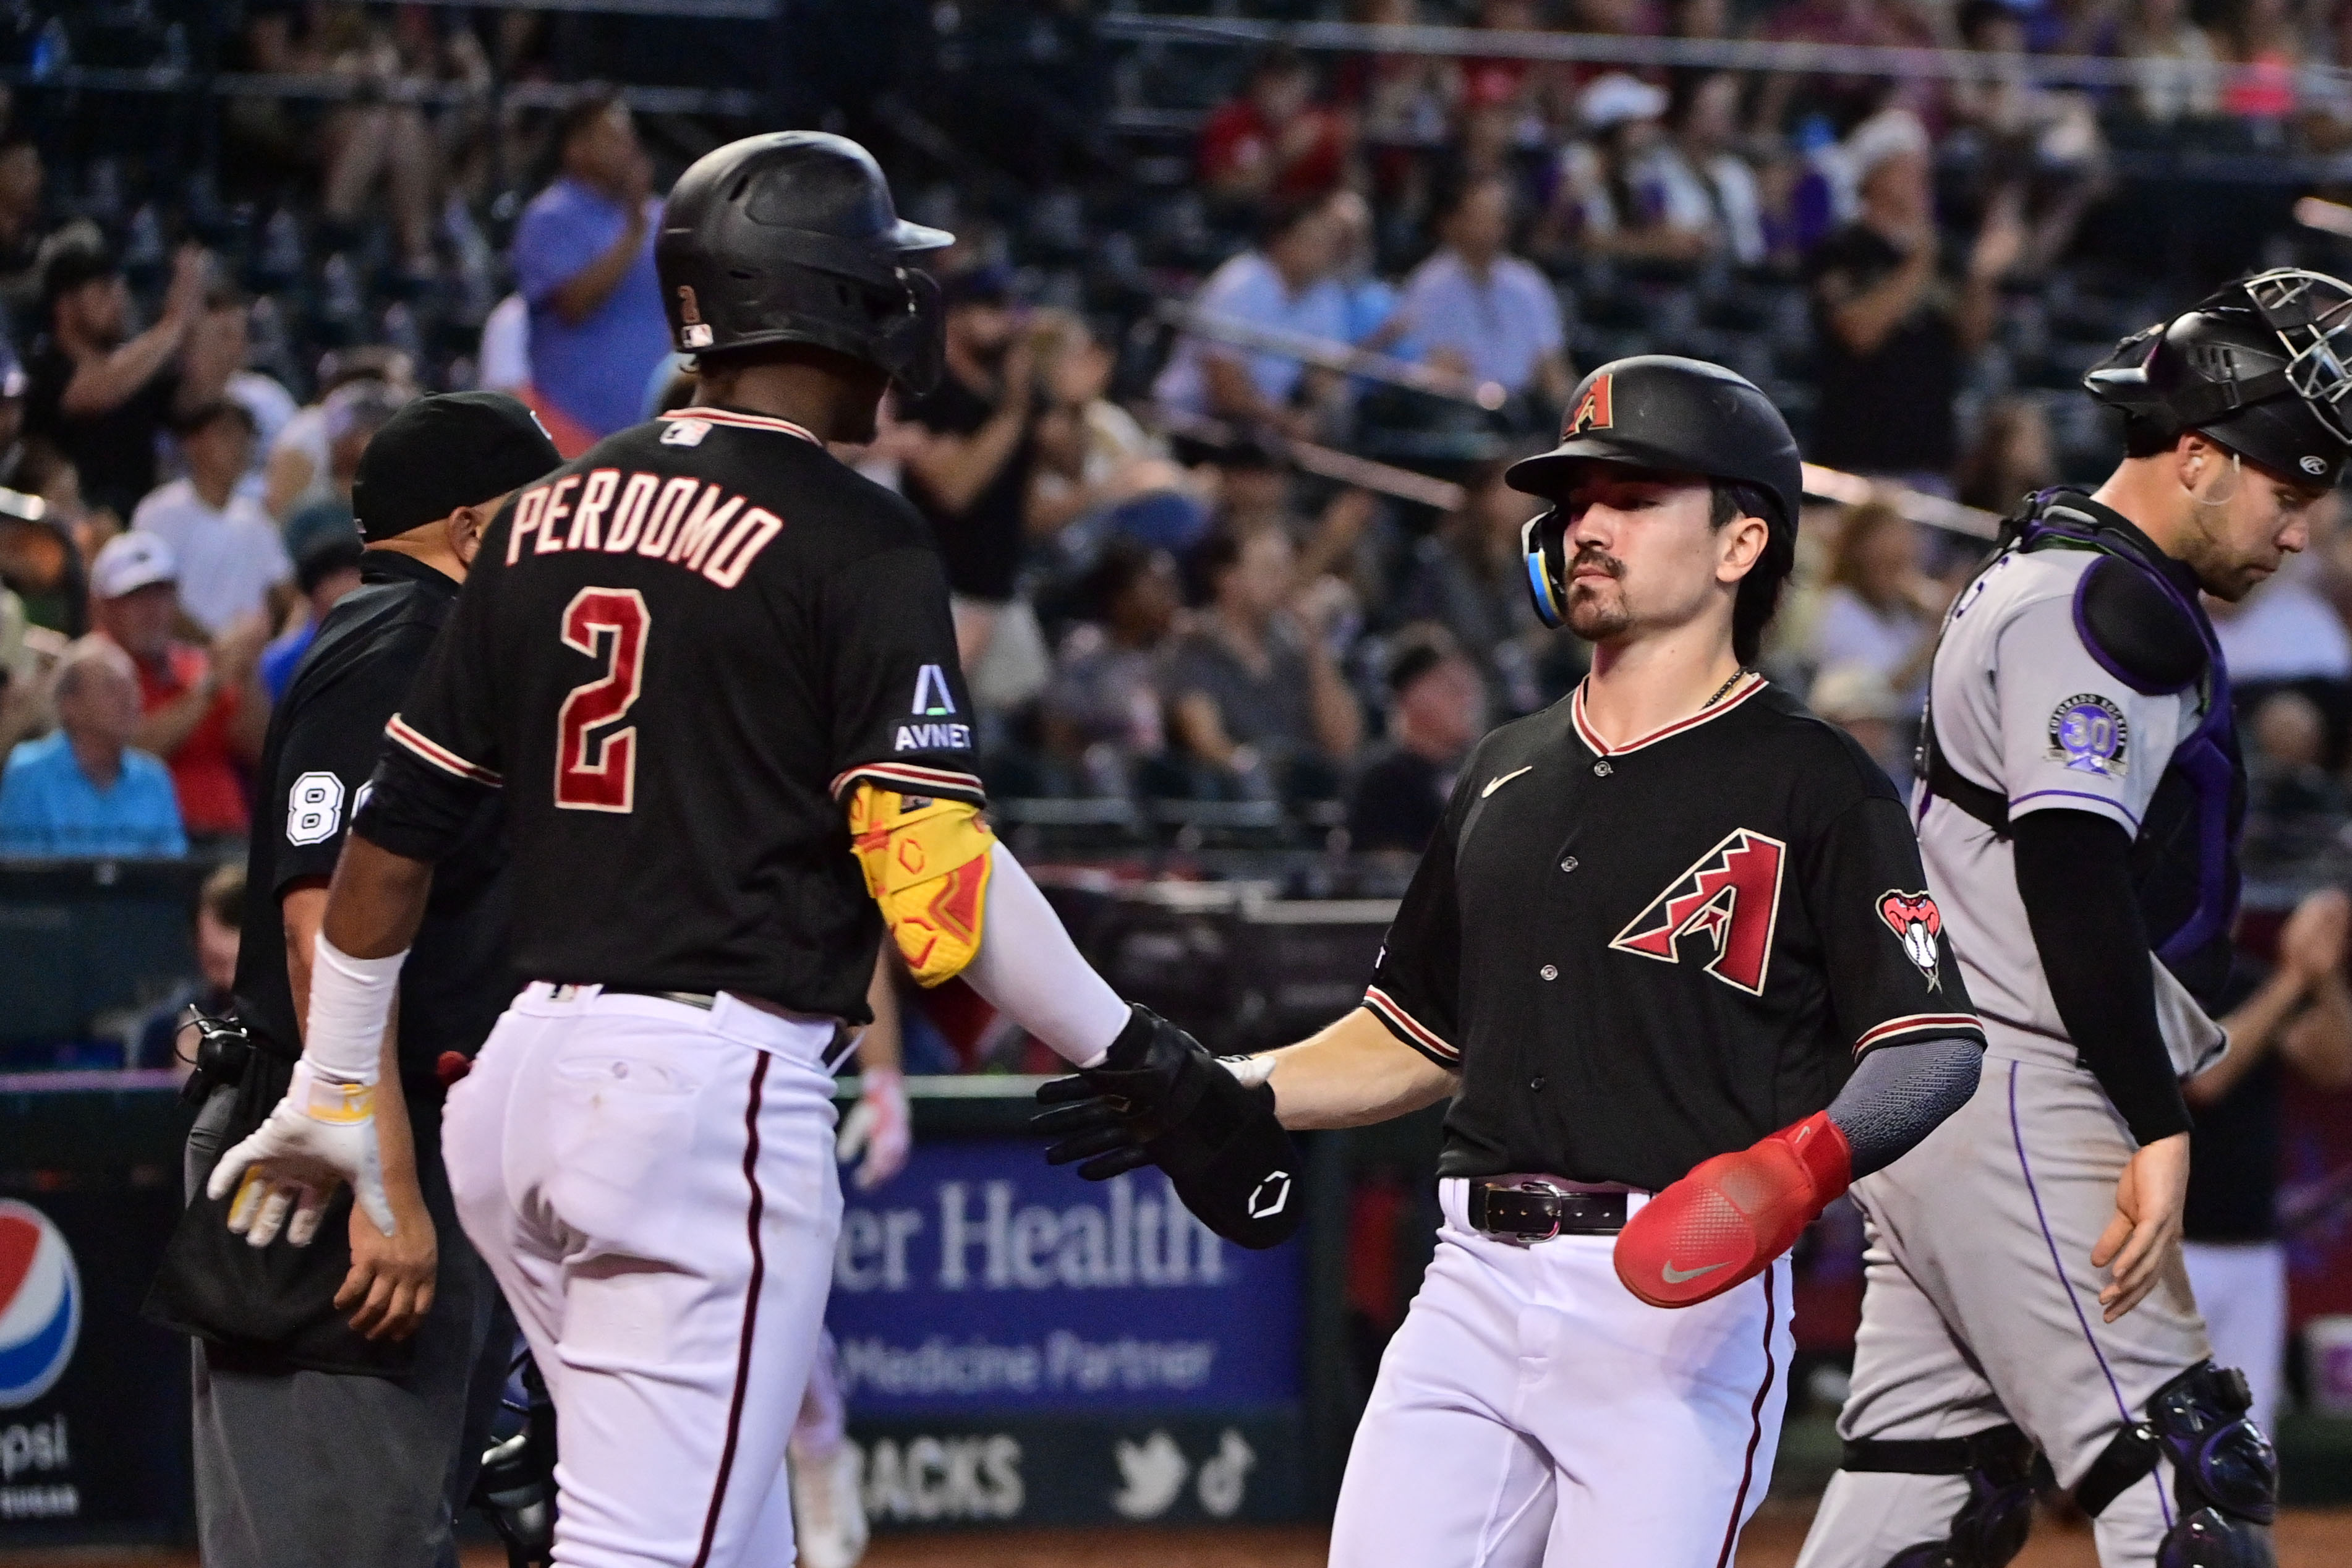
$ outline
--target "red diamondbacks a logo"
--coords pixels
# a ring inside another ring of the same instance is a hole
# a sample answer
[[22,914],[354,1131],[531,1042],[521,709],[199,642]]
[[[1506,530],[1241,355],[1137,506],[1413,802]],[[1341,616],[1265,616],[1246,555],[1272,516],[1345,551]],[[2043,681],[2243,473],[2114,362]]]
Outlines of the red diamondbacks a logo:
[[1594,428],[1609,429],[1613,424],[1612,399],[1613,373],[1603,373],[1597,375],[1578,399],[1563,422],[1560,437],[1563,441]]
[[1931,895],[1926,892],[1909,893],[1891,889],[1881,896],[1877,907],[1880,917],[1900,942],[1907,958],[1922,972],[1931,990],[1940,990],[1938,936],[1941,929],[1940,912]]
[[1750,994],[1761,994],[1769,963],[1786,847],[1784,842],[1745,828],[1736,829],[1691,868],[1612,941],[1611,948],[1672,963],[1680,962],[1679,944],[1685,936],[1702,932],[1713,939],[1714,953],[1703,967],[1717,978]]

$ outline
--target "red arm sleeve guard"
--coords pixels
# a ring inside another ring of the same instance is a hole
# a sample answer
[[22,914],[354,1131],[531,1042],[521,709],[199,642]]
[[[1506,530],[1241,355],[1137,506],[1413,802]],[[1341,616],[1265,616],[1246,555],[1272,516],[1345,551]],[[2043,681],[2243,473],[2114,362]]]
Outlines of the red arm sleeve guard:
[[1775,1132],[1746,1150],[1707,1159],[1648,1203],[1629,1222],[1613,1248],[1615,1271],[1629,1291],[1650,1306],[1683,1308],[1716,1297],[1759,1275],[1793,1245],[1807,1225],[1847,1188],[1852,1180],[1851,1150],[1844,1135],[1824,1111]]

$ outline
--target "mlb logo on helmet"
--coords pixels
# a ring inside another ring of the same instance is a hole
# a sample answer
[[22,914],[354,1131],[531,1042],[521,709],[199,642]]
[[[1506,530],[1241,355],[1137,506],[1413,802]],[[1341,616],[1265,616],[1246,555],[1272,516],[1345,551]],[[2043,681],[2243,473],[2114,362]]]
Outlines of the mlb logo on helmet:
[[69,1363],[81,1325],[81,1287],[73,1256],[64,1236],[46,1215],[21,1201],[0,1200],[0,1410],[26,1405],[49,1391]]

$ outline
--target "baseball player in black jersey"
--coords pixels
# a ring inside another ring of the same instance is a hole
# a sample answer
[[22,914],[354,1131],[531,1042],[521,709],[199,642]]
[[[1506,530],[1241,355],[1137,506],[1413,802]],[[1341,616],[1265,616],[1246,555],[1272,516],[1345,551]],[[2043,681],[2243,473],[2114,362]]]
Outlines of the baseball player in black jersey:
[[[422,922],[383,1059],[384,1194],[396,1224],[306,1207],[288,1247],[268,1247],[295,1194],[251,1169],[231,1202],[196,1197],[171,1244],[150,1305],[156,1317],[195,1334],[194,1463],[198,1525],[206,1563],[241,1568],[312,1562],[400,1568],[456,1560],[453,1533],[506,1376],[512,1336],[492,1281],[457,1226],[440,1151],[441,1056],[475,1053],[518,988],[505,960],[506,885],[495,797],[475,810]],[[256,1130],[284,1093],[301,1049],[309,974],[330,875],[383,737],[459,592],[482,531],[505,497],[562,461],[527,407],[505,395],[467,393],[415,400],[375,435],[358,468],[353,500],[362,536],[362,584],[331,609],[272,719],[261,763],[247,882],[263,913],[247,921],[235,984],[236,1013],[250,1046],[237,1067],[207,1050],[201,1076],[211,1087],[189,1139],[189,1187],[203,1187],[222,1148]]]
[[[1444,1225],[1422,1290],[1386,1354],[1347,1468],[1330,1551],[1334,1565],[1633,1563],[1722,1568],[1771,1470],[1790,1350],[1787,1247],[1853,1177],[1895,1160],[1968,1097],[1983,1047],[1895,792],[1859,746],[1748,668],[1791,560],[1801,479],[1793,440],[1764,395],[1731,373],[1689,360],[1647,355],[1602,366],[1579,387],[1559,448],[1515,467],[1510,482],[1557,503],[1527,529],[1527,559],[1538,611],[1594,643],[1593,673],[1565,702],[1491,733],[1472,756],[1397,915],[1362,1007],[1304,1044],[1236,1063],[1228,1073],[1290,1128],[1362,1125],[1452,1097],[1440,1171]],[[1143,1086],[1096,1070],[1049,1099],[1114,1086],[1124,1100],[1081,1100],[1042,1119],[1067,1135],[1048,1158],[1131,1159]]]
[[336,871],[318,945],[304,1056],[270,1121],[222,1161],[216,1189],[254,1163],[315,1194],[351,1180],[365,1205],[380,1202],[373,1066],[393,990],[440,861],[485,797],[503,800],[511,850],[514,965],[529,981],[447,1103],[444,1144],[459,1220],[506,1291],[551,1394],[562,1434],[555,1560],[571,1564],[779,1563],[793,1556],[782,1458],[817,1341],[840,1211],[827,1052],[840,1026],[867,1018],[866,986],[886,927],[919,981],[957,975],[1071,1061],[1199,1047],[1119,1001],[1079,958],[1038,890],[987,829],[942,568],[916,512],[829,456],[824,443],[868,441],[889,379],[919,390],[939,372],[937,292],[912,260],[950,237],[898,219],[872,158],[841,137],[786,132],[730,143],[689,167],[667,200],[656,253],[677,347],[699,360],[698,402],[613,437],[517,496],[494,521],[452,618],[398,715]]

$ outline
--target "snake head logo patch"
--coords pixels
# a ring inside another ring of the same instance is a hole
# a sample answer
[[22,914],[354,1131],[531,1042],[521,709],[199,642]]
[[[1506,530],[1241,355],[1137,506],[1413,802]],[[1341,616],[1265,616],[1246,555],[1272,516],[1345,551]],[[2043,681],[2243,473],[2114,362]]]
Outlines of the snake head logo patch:
[[1580,395],[1563,422],[1559,438],[1564,441],[1592,429],[1608,429],[1613,425],[1612,387],[1613,373],[1604,372],[1594,376]]
[[1898,940],[1906,954],[1927,979],[1930,990],[1940,990],[1940,958],[1938,941],[1941,926],[1940,912],[1932,896],[1926,892],[1909,893],[1888,889],[1877,902],[1879,917]]

